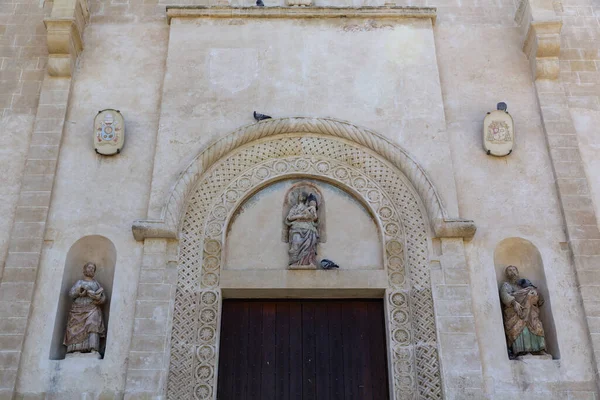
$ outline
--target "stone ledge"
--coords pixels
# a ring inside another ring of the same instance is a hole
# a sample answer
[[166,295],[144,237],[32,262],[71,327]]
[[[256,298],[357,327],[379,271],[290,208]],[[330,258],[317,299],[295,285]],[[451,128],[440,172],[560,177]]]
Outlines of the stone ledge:
[[[387,271],[380,270],[256,270],[221,270],[220,287],[224,292],[224,297],[234,297],[243,292],[246,296],[249,289],[255,290],[254,297],[274,296],[277,289],[293,289],[300,290],[302,294],[312,297],[326,297],[331,295],[331,290],[345,291],[347,296],[356,297],[350,292],[357,291],[377,292],[382,293],[388,286]],[[283,297],[289,297],[288,293]]]
[[172,18],[280,18],[296,19],[319,18],[376,18],[397,19],[412,18],[431,19],[435,23],[437,12],[436,7],[362,7],[358,8],[350,7],[216,7],[194,6],[167,6],[167,17],[170,24]]

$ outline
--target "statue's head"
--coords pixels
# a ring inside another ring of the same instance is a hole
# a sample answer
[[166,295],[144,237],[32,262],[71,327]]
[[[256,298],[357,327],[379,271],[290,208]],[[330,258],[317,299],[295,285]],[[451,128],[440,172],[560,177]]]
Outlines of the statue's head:
[[305,192],[300,192],[298,196],[298,203],[306,203],[308,196],[309,195]]
[[90,261],[83,266],[83,274],[87,277],[94,277],[96,270],[96,265]]
[[519,272],[516,266],[512,265],[509,265],[505,270],[505,274],[507,278],[511,281],[514,281],[518,279],[519,277]]

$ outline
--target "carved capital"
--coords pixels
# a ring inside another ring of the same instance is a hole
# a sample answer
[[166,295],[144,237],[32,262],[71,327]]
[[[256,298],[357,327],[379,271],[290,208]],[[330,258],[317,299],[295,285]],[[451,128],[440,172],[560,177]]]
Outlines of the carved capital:
[[74,1],[66,0],[59,0],[54,3],[52,12],[50,17],[44,20],[47,31],[47,42],[49,55],[48,66],[48,71],[51,76],[68,77],[72,76],[75,66],[77,58],[83,49],[83,31],[89,18],[89,14],[85,0],[78,0]]
[[522,0],[515,16],[516,22],[520,24],[523,37],[523,50],[529,59],[533,76],[535,80],[540,79],[549,79],[554,80],[558,78],[559,74],[560,34],[562,26],[562,21],[554,11],[552,3],[548,0]]
[[558,20],[547,20],[545,21],[531,21],[529,29],[523,47],[524,52],[529,58],[534,79],[549,79],[554,80],[558,78],[560,70],[559,65],[560,43],[560,33],[562,25],[562,21]]

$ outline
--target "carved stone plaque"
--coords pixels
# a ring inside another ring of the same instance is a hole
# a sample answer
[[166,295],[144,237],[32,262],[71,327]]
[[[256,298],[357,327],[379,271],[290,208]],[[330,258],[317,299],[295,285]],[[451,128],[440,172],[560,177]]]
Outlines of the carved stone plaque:
[[515,135],[513,120],[511,116],[508,112],[501,110],[496,110],[487,114],[484,120],[483,129],[483,145],[488,155],[501,156],[505,156],[510,154],[513,148]]
[[96,153],[104,155],[111,155],[118,154],[124,145],[125,131],[124,119],[120,111],[112,109],[106,109],[99,112],[96,116],[94,122],[94,146]]

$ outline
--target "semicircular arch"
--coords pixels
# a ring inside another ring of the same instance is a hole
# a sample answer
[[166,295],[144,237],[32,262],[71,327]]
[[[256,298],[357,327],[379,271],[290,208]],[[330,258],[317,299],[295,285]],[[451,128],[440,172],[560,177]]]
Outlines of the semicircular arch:
[[186,204],[201,176],[226,154],[250,143],[279,135],[298,134],[314,134],[346,140],[371,151],[394,166],[408,179],[419,195],[426,209],[430,225],[436,237],[472,237],[476,229],[473,221],[449,217],[440,196],[424,170],[403,148],[375,132],[344,121],[326,118],[290,117],[291,118],[270,119],[242,127],[228,135],[211,143],[193,159],[189,165],[178,177],[162,210],[160,220],[138,220],[133,223],[133,233],[137,240],[149,237],[176,238],[179,232]]
[[168,399],[188,398],[192,392],[198,399],[210,399],[215,397],[220,306],[219,273],[225,245],[226,223],[240,201],[270,180],[289,177],[312,176],[345,187],[373,210],[384,235],[385,268],[388,272],[388,286],[385,297],[388,323],[387,330],[392,392],[395,399],[411,393],[426,398],[441,398],[441,385],[428,258],[429,237],[426,211],[419,195],[407,177],[392,163],[356,142],[327,135],[304,135],[293,133],[265,138],[238,147],[212,163],[198,178],[185,203],[179,236],[180,242],[178,277],[171,343],[171,357],[168,387]]

